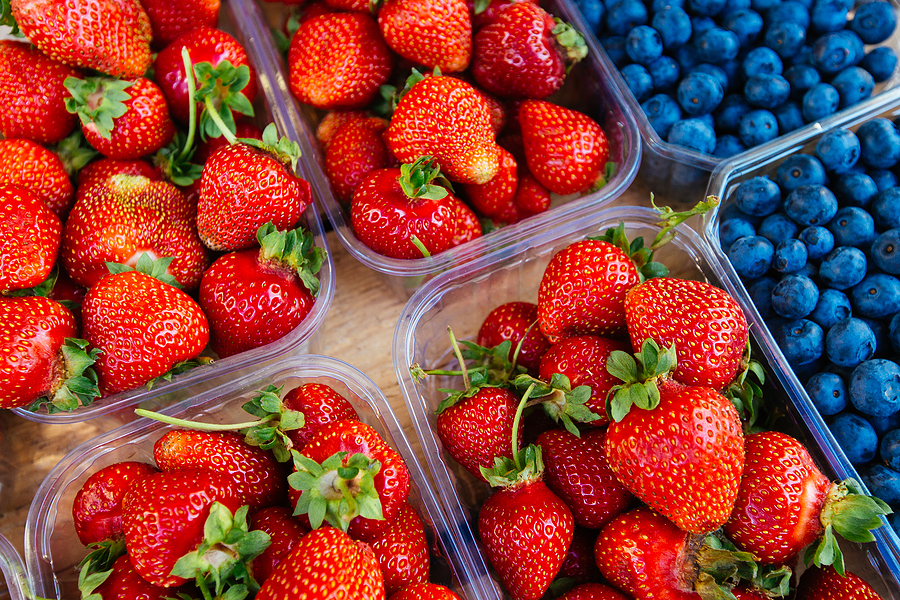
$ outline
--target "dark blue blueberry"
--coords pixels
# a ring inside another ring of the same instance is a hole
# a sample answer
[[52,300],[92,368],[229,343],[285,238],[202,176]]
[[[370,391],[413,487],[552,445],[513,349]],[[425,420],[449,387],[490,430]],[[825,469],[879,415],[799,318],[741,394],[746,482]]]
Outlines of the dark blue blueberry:
[[801,108],[797,102],[789,100],[772,109],[777,121],[780,133],[785,134],[800,128],[805,124]]
[[606,13],[606,8],[601,0],[575,0],[575,4],[581,12],[584,19],[592,31],[599,33],[603,25],[603,18]]
[[755,228],[751,222],[741,218],[730,218],[720,223],[719,232],[720,247],[727,249],[739,238],[747,236],[752,236],[756,234]]
[[810,398],[821,414],[826,416],[837,414],[845,409],[848,401],[846,384],[841,376],[835,373],[824,371],[812,376],[806,383],[805,387]]
[[813,55],[813,65],[824,74],[835,74],[861,61],[864,56],[860,39],[853,33],[845,30],[825,34],[817,39],[812,45]]
[[871,215],[863,208],[852,206],[846,206],[839,209],[832,220],[827,224],[827,228],[833,233],[836,245],[841,246],[853,246],[865,248],[875,239],[875,225]]
[[720,19],[733,12],[737,11],[746,10],[751,8],[751,0],[729,0],[723,10],[720,16]]
[[678,104],[670,95],[660,93],[653,96],[640,104],[650,124],[660,137],[665,139],[673,125],[681,119],[681,110]]
[[889,351],[891,346],[888,323],[885,319],[879,319],[862,316],[857,316],[870,327],[875,335],[876,341],[875,357],[884,357]]
[[857,206],[864,207],[870,203],[878,193],[878,189],[873,179],[867,174],[850,172],[843,174],[835,180],[831,187],[841,205]]
[[777,168],[775,180],[784,193],[788,193],[802,186],[811,185],[824,185],[827,180],[824,165],[813,155],[800,153],[791,155]]
[[662,40],[658,32],[652,27],[646,25],[642,25],[634,28],[627,34],[625,50],[631,60],[642,65],[647,65],[651,63],[661,56],[663,52]]
[[773,337],[790,365],[802,365],[810,363],[822,356],[824,351],[824,333],[821,327],[812,321],[805,319],[799,319],[776,323],[769,322]]
[[819,83],[810,88],[803,96],[801,106],[804,118],[808,123],[818,121],[832,114],[837,111],[840,103],[840,97],[839,93],[835,87],[827,83]]
[[757,109],[749,112],[742,117],[740,123],[738,132],[741,140],[747,147],[753,147],[775,139],[779,134],[777,120],[772,112],[764,109]]
[[802,99],[804,93],[817,84],[821,82],[821,78],[817,70],[812,65],[806,64],[793,64],[784,71],[783,75],[791,85],[792,95],[795,99]]
[[900,132],[891,120],[882,117],[878,117],[865,122],[858,128],[857,133],[861,147],[861,158],[863,162],[872,167],[879,169],[888,169],[894,166],[900,158]]
[[651,21],[651,25],[657,30],[662,38],[664,47],[668,52],[688,42],[691,36],[692,32],[691,22],[690,18],[683,8],[675,6],[670,6],[662,9],[654,14]]
[[805,44],[791,59],[791,63],[794,65],[813,65],[813,53],[811,44]]
[[651,93],[654,86],[652,78],[647,69],[642,64],[632,63],[622,68],[620,73],[628,87],[635,97],[639,102],[644,101]]
[[677,88],[677,101],[686,115],[695,116],[710,113],[717,107],[724,97],[724,91],[717,79],[705,73],[699,72],[690,72],[682,79]]
[[733,59],[737,56],[740,49],[740,42],[736,34],[726,29],[716,26],[705,31],[697,37],[695,28],[694,46],[697,59],[701,62],[716,63]]
[[709,113],[698,115],[693,119],[699,120],[705,123],[714,132],[715,126],[713,115]]
[[718,65],[725,73],[728,79],[728,88],[725,93],[734,93],[739,87],[740,77],[740,70],[741,66],[740,61],[740,57],[719,63]]
[[629,58],[625,50],[626,40],[625,36],[611,35],[601,39],[601,44],[612,62],[620,69],[629,63]]
[[854,314],[875,319],[884,318],[900,311],[900,280],[890,274],[882,273],[874,273],[868,275],[859,283],[851,289],[850,298]]
[[878,0],[862,4],[857,8],[849,23],[849,28],[857,34],[865,44],[878,44],[890,37],[896,27],[897,19],[895,10],[892,4],[888,2]]
[[727,0],[687,0],[686,6],[693,14],[712,17],[719,14],[727,4]]
[[855,368],[849,380],[848,387],[850,401],[857,410],[868,415],[879,417],[889,416],[900,410],[900,368],[895,362],[885,359],[876,358],[865,361]]
[[673,7],[684,8],[685,4],[685,0],[652,0],[650,10],[654,13],[659,12],[667,8]]
[[717,136],[715,149],[713,155],[720,158],[727,158],[740,153],[746,150],[746,147],[737,136],[730,134],[722,134],[724,135]]
[[772,23],[766,30],[764,36],[764,41],[767,46],[771,48],[783,58],[787,59],[796,55],[804,46],[806,42],[806,28],[799,23],[792,21],[782,21]]
[[743,279],[754,279],[763,275],[770,269],[774,256],[774,246],[771,241],[761,236],[757,235],[741,238],[735,241],[727,251],[728,258],[735,270]]
[[[862,415],[869,420],[876,432],[880,437],[892,430],[900,428],[900,411],[895,413],[886,417],[876,417],[869,415]],[[846,378],[849,379],[849,373]]]
[[838,208],[837,201],[833,193],[825,185],[803,185],[790,192],[784,202],[784,211],[789,217],[802,226],[827,224],[834,216]]
[[709,30],[717,27],[716,21],[710,17],[699,15],[692,15],[691,18],[693,34],[693,38],[696,42],[700,35]]
[[809,9],[803,4],[795,0],[787,0],[768,10],[766,14],[766,22],[773,23],[789,21],[795,22],[799,24],[805,29],[809,27],[810,23],[810,16]]
[[792,238],[796,236],[799,230],[796,222],[784,213],[779,212],[767,216],[761,221],[757,227],[757,234],[767,238],[775,245],[786,239]]
[[773,261],[773,267],[777,272],[795,274],[806,266],[808,257],[808,252],[805,244],[799,239],[794,238],[784,240],[777,244]]
[[808,316],[814,309],[818,301],[819,291],[818,286],[809,278],[796,275],[785,275],[774,288],[772,294],[772,308],[777,314],[790,319],[798,319]]
[[697,57],[693,44],[686,44],[677,48],[674,53],[674,57],[680,66],[681,72],[686,73],[693,69],[700,61]]
[[778,282],[773,278],[768,276],[763,276],[753,281],[748,287],[748,293],[752,301],[760,315],[764,319],[769,317],[771,313],[771,297],[772,291]]
[[865,69],[870,73],[876,83],[884,82],[892,76],[896,68],[898,61],[897,53],[894,49],[888,46],[880,46],[868,52],[860,64]]
[[818,265],[816,262],[808,260],[804,266],[798,271],[794,274],[804,276],[816,281],[818,280]]
[[875,197],[870,206],[870,211],[878,229],[881,231],[900,227],[900,188],[894,187],[883,191]]
[[854,247],[840,246],[828,253],[821,261],[819,271],[819,277],[826,286],[841,290],[849,289],[863,280],[867,271],[867,263],[865,255],[860,249]]
[[874,332],[865,322],[858,318],[850,317],[840,321],[832,326],[827,332],[825,338],[825,349],[827,358],[835,364],[842,367],[854,367],[873,356],[876,348],[876,340]]
[[741,71],[745,79],[758,75],[782,74],[783,70],[783,62],[776,52],[770,48],[764,46],[760,46],[748,51],[741,62]]
[[870,249],[869,254],[872,261],[876,266],[885,272],[895,275],[900,274],[900,228],[894,228],[883,232],[877,236]]
[[725,71],[721,67],[707,63],[699,63],[692,69],[691,73],[697,72],[709,75],[716,79],[719,83],[723,90],[727,89],[729,82],[729,78]]
[[798,238],[806,244],[810,260],[816,260],[821,258],[833,250],[835,243],[833,234],[826,228],[822,226],[810,226],[805,228],[798,234]]
[[738,131],[741,118],[746,114],[752,110],[752,108],[742,94],[728,94],[722,101],[714,113],[716,129],[721,133],[733,133]]
[[842,292],[835,289],[827,288],[820,291],[819,299],[815,308],[808,318],[818,324],[825,330],[829,329],[839,322],[852,316],[852,310],[849,298]]
[[820,33],[841,31],[846,25],[849,12],[849,8],[843,0],[817,0],[810,11],[811,27]]
[[873,92],[875,83],[871,74],[861,67],[853,66],[845,69],[839,73],[832,79],[831,83],[838,91],[840,98],[840,107],[844,108],[855,104],[870,97]]
[[881,193],[898,185],[898,181],[893,172],[887,169],[870,169],[866,172],[873,180],[877,187],[878,192]]
[[868,490],[873,496],[877,497],[892,506],[896,506],[900,501],[900,473],[880,464],[873,464],[860,469],[860,475],[862,480]]
[[852,413],[843,413],[831,420],[829,427],[836,441],[845,454],[850,463],[857,466],[866,464],[874,458],[878,449],[878,437],[872,425],[865,419]]
[[783,76],[776,74],[764,74],[750,77],[745,84],[744,89],[744,94],[748,102],[754,106],[771,110],[780,105],[787,100],[790,95],[790,85]]
[[860,156],[861,151],[859,138],[852,131],[845,129],[833,129],[822,135],[816,145],[814,153],[827,171],[838,173],[845,173],[855,166]]
[[606,26],[608,31],[615,35],[625,36],[635,27],[646,24],[649,18],[648,12],[644,4],[639,0],[618,0],[617,2],[607,4]]
[[751,7],[756,11],[760,12],[761,14],[765,13],[772,8],[778,5],[782,0],[751,0]]
[[767,177],[761,176],[756,176],[740,183],[734,193],[734,199],[739,209],[746,214],[756,216],[767,216],[774,213],[779,207],[781,200],[781,192],[778,185]]
[[888,335],[891,348],[895,353],[900,351],[900,311],[890,319],[888,330]]
[[669,56],[663,55],[649,65],[647,69],[651,77],[654,90],[659,91],[665,90],[673,86],[678,82],[680,75],[680,67],[677,61],[673,58]]
[[742,48],[747,48],[758,38],[763,28],[763,19],[761,15],[754,10],[746,9],[740,9],[728,13],[723,17],[721,23],[723,27],[735,33],[738,38]]
[[710,154],[714,151],[716,139],[714,129],[705,120],[698,118],[684,119],[677,122],[672,126],[666,139],[670,143],[689,148],[703,153]]
[[882,438],[879,447],[880,457],[888,467],[896,471],[900,469],[900,429],[893,429],[885,434]]

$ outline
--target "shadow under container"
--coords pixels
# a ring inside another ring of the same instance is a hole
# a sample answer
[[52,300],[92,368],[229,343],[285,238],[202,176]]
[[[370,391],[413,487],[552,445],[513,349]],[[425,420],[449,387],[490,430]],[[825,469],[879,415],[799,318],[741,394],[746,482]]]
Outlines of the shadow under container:
[[[510,301],[537,302],[538,289],[545,267],[556,253],[570,244],[590,236],[599,235],[623,221],[630,241],[641,235],[648,244],[659,230],[655,210],[634,207],[616,207],[599,212],[593,219],[574,222],[551,232],[538,242],[520,245],[504,254],[485,257],[437,277],[413,296],[403,310],[394,335],[394,367],[435,487],[434,499],[439,502],[450,527],[449,533],[458,552],[449,556],[455,570],[469,573],[470,579],[465,585],[469,600],[497,600],[509,598],[478,543],[477,522],[479,509],[490,493],[489,485],[477,480],[455,461],[444,448],[436,432],[435,410],[446,395],[439,390],[460,387],[459,377],[429,376],[421,384],[414,381],[408,368],[415,363],[425,369],[442,369],[457,364],[450,350],[447,328],[452,327],[456,339],[474,340],[482,321],[494,307]],[[877,542],[863,545],[840,540],[848,568],[868,581],[886,599],[900,600],[900,566],[886,539],[890,527],[885,525],[876,531]],[[657,251],[654,259],[668,267],[671,276],[702,280],[720,286],[709,251],[697,231],[682,226],[674,240]],[[768,386],[765,393],[769,401],[783,405],[793,435],[804,443],[825,475],[834,479],[835,473],[827,459],[835,450],[821,444],[817,423],[806,420],[804,412],[780,389]]]

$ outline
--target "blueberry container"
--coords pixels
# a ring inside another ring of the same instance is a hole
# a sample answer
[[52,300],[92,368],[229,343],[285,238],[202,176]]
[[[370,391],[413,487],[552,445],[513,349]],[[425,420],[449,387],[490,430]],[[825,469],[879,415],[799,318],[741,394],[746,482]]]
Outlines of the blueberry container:
[[[602,60],[598,42],[586,35],[589,55],[572,69],[563,88],[547,100],[584,112],[600,124],[609,139],[610,160],[617,164],[615,175],[600,191],[580,197],[555,197],[548,211],[489,233],[480,238],[427,258],[408,260],[395,259],[378,254],[361,243],[351,229],[348,210],[335,197],[323,169],[324,155],[315,137],[316,126],[324,113],[289,99],[294,110],[280,114],[284,121],[275,121],[300,144],[308,173],[319,200],[340,241],[350,254],[369,267],[384,275],[387,284],[404,300],[424,283],[439,273],[484,255],[494,253],[547,229],[555,228],[561,221],[575,216],[592,214],[599,207],[620,195],[634,180],[640,162],[641,148],[637,125],[631,112],[627,108],[619,91],[609,83],[614,72],[609,63]],[[275,84],[267,91],[293,100],[288,81],[284,57],[272,53],[272,60],[280,67]],[[558,0],[551,0],[541,6],[568,23],[576,17],[578,11],[571,4]],[[270,25],[280,27],[284,18],[284,12],[266,4]]]
[[[78,598],[76,566],[86,553],[74,530],[72,511],[74,496],[89,476],[102,467],[124,460],[153,463],[153,443],[173,427],[147,419],[138,419],[81,444],[60,461],[47,476],[35,494],[26,522],[25,547],[27,574],[35,595],[47,598]],[[447,527],[441,512],[432,512],[437,505],[431,488],[403,429],[381,390],[362,372],[340,360],[316,355],[296,355],[275,362],[253,373],[206,391],[163,409],[165,414],[187,419],[219,423],[243,422],[247,415],[240,407],[258,391],[271,384],[289,389],[311,382],[326,384],[348,399],[363,421],[373,427],[405,459],[413,484],[409,500],[441,540]],[[459,590],[446,560],[433,549],[431,564],[431,581]]]
[[[26,419],[50,423],[71,423],[106,415],[140,404],[153,408],[185,398],[187,388],[206,382],[211,383],[237,372],[247,372],[268,361],[292,352],[309,352],[314,335],[324,319],[334,297],[334,266],[317,206],[313,202],[304,212],[300,224],[312,233],[315,246],[326,250],[327,256],[319,273],[320,289],[313,308],[301,324],[282,338],[269,344],[203,365],[174,377],[169,381],[159,381],[150,389],[144,387],[111,395],[97,400],[90,405],[68,412],[49,414],[45,408],[33,413],[23,408],[13,410]],[[277,75],[268,56],[268,49],[260,39],[269,33],[253,0],[224,0],[221,5],[219,27],[234,36],[241,42],[256,70],[261,91],[256,108],[258,124],[262,127],[274,121],[282,134],[288,133],[279,123],[277,116],[286,111],[285,99],[273,92]],[[298,175],[311,181],[312,177],[299,167]]]
[[6,537],[0,535],[0,600],[24,600],[28,598],[27,591],[27,580],[25,574],[24,565],[16,549]]
[[[393,354],[395,371],[435,487],[435,494],[427,499],[438,502],[450,527],[447,533],[457,551],[449,557],[456,571],[469,574],[466,590],[468,600],[495,600],[508,597],[480,548],[477,531],[478,510],[489,494],[488,485],[475,479],[444,450],[436,432],[435,409],[446,394],[439,390],[460,388],[459,378],[431,375],[418,384],[410,374],[410,365],[417,364],[424,369],[456,368],[447,332],[450,326],[458,339],[474,340],[482,321],[495,306],[512,301],[537,302],[538,289],[545,267],[554,254],[571,243],[602,232],[623,222],[630,240],[642,235],[648,242],[657,234],[656,213],[646,208],[622,206],[604,209],[591,217],[572,221],[544,234],[540,239],[510,247],[507,251],[482,257],[436,277],[409,299],[395,329]],[[877,543],[861,545],[840,540],[849,569],[867,580],[886,598],[900,599],[900,564],[888,536],[894,535],[886,525],[876,530]],[[683,228],[673,241],[656,252],[656,260],[668,266],[673,276],[704,280],[722,286],[713,257],[701,235],[692,228]],[[775,402],[784,403],[791,433],[806,444],[823,473],[833,479],[841,473],[832,466],[833,447],[820,441],[819,428],[793,396],[774,385],[765,392]]]

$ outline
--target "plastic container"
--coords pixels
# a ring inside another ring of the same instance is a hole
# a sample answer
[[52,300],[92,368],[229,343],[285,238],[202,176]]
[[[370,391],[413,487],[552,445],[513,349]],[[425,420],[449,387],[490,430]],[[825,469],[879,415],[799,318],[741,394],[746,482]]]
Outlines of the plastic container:
[[[36,596],[68,598],[78,597],[76,566],[86,552],[75,534],[71,511],[74,496],[89,476],[101,467],[125,460],[153,463],[153,443],[173,426],[146,419],[140,419],[84,443],[69,453],[48,475],[38,490],[31,505],[26,523],[25,546],[28,574]],[[254,393],[270,384],[290,389],[308,382],[324,383],[332,387],[350,401],[363,421],[374,427],[388,443],[402,454],[414,483],[409,502],[417,507],[424,521],[431,521],[439,534],[447,527],[440,512],[430,512],[436,504],[419,463],[401,426],[380,389],[364,374],[344,362],[323,356],[305,355],[284,359],[254,373],[200,394],[167,408],[163,412],[178,417],[209,422],[233,423],[248,417],[241,407]],[[433,554],[431,580],[459,591],[446,561]]]
[[6,537],[0,535],[0,600],[25,600],[28,596],[26,592],[27,584],[24,567],[21,558],[15,548]]
[[[599,44],[591,36],[586,36],[589,49],[588,57],[572,69],[562,90],[548,100],[587,113],[602,126],[609,140],[610,160],[618,163],[617,171],[608,184],[595,193],[580,197],[569,196],[556,198],[549,211],[487,234],[481,238],[427,258],[408,260],[394,259],[375,253],[356,238],[350,226],[349,213],[334,196],[323,170],[324,155],[315,137],[315,128],[324,113],[294,101],[287,79],[284,57],[277,55],[275,59],[281,68],[278,82],[269,91],[290,99],[293,110],[281,115],[275,113],[276,121],[285,131],[294,131],[293,137],[300,143],[310,180],[340,241],[351,255],[369,267],[385,275],[387,283],[402,299],[406,299],[420,286],[438,273],[483,255],[493,253],[519,241],[532,237],[539,231],[556,227],[559,222],[574,215],[587,215],[622,193],[634,179],[639,165],[641,149],[636,123],[618,91],[608,82],[613,74],[608,63],[600,60]],[[551,0],[541,6],[564,21],[571,21],[578,11],[572,5],[558,0]],[[268,5],[271,26],[280,27],[284,14]]]
[[[310,340],[324,319],[334,297],[334,265],[327,243],[318,209],[313,202],[305,211],[300,224],[312,233],[316,247],[326,249],[327,256],[319,273],[320,289],[313,308],[302,323],[290,333],[270,344],[218,360],[173,377],[171,381],[161,381],[151,389],[143,387],[99,399],[87,407],[81,407],[71,412],[49,414],[45,408],[35,413],[23,408],[14,409],[17,414],[27,419],[50,423],[72,423],[110,414],[138,404],[154,408],[185,398],[185,388],[221,379],[226,375],[252,369],[273,359],[291,352],[308,352]],[[272,64],[265,55],[266,48],[262,47],[261,32],[268,35],[264,20],[252,0],[224,0],[220,12],[220,28],[235,36],[244,46],[257,72],[259,88],[266,92],[255,108],[261,127],[272,121],[278,122],[274,117],[279,110],[277,94],[271,93],[275,76]],[[312,179],[299,168],[298,173],[306,179]],[[286,130],[279,125],[280,133],[285,134]]]
[[[539,285],[546,265],[555,253],[571,243],[602,232],[624,221],[630,240],[641,234],[648,243],[657,233],[655,212],[646,208],[618,207],[602,211],[591,219],[579,220],[549,232],[539,240],[520,245],[503,254],[484,257],[435,278],[412,297],[405,307],[395,330],[393,355],[395,370],[435,485],[434,499],[439,502],[451,527],[449,533],[460,552],[450,557],[456,570],[469,573],[473,584],[468,599],[492,600],[509,598],[480,550],[477,532],[477,512],[489,493],[488,485],[475,479],[445,452],[436,434],[434,409],[446,395],[439,389],[460,387],[459,378],[429,376],[421,383],[415,383],[408,368],[416,363],[428,370],[457,364],[449,351],[448,325],[458,339],[474,339],[483,320],[494,307],[509,301],[536,302]],[[900,566],[886,539],[890,526],[877,529],[878,544],[859,545],[841,540],[848,568],[870,582],[886,598],[900,599]],[[668,266],[672,275],[718,282],[708,249],[699,234],[691,228],[681,229],[675,240],[657,251],[656,260]],[[768,397],[783,398],[795,431],[790,432],[807,445],[816,461],[826,475],[835,478],[831,466],[833,447],[820,443],[820,425],[805,418],[805,412],[777,388],[765,390]]]

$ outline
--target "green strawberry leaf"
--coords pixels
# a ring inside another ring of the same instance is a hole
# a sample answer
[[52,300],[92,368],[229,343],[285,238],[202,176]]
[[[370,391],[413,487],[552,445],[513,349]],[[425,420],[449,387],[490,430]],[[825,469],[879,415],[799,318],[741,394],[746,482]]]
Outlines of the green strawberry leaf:
[[302,228],[285,231],[278,231],[274,223],[270,221],[259,228],[257,232],[257,237],[260,247],[259,261],[264,264],[269,263],[280,264],[293,270],[312,295],[317,295],[320,283],[316,275],[321,269],[326,257],[326,250],[314,246],[314,240],[311,232]]
[[10,0],[0,0],[0,26],[5,26],[10,28],[10,34],[17,37],[24,37],[19,28],[17,23],[13,17]]
[[566,56],[566,72],[568,73],[575,64],[585,58],[588,54],[588,48],[583,35],[569,23],[566,23],[557,17],[554,17],[555,24],[551,30],[552,34],[563,49]]
[[652,206],[660,215],[660,220],[658,223],[661,228],[651,245],[651,247],[654,251],[675,238],[675,230],[681,223],[696,215],[702,215],[705,219],[705,214],[715,208],[719,203],[719,198],[715,196],[708,196],[706,199],[699,202],[688,211],[677,212],[667,206],[663,207],[657,206],[654,201],[654,195],[651,194],[650,201]]
[[63,84],[69,92],[70,96],[64,99],[67,112],[77,115],[83,126],[93,125],[102,138],[111,139],[111,133],[115,126],[115,120],[124,115],[128,109],[124,103],[131,98],[130,94],[125,90],[134,84],[126,80],[104,77],[90,77],[83,80],[70,76],[65,79]]
[[208,62],[197,63],[192,67],[197,87],[193,98],[204,106],[200,115],[198,128],[202,138],[226,136],[221,124],[225,124],[227,131],[234,135],[236,131],[234,111],[249,116],[254,116],[254,109],[243,92],[250,80],[250,71],[247,65],[234,66],[230,61],[223,61],[215,66]]
[[[262,139],[245,138],[236,139],[233,141],[229,138],[230,143],[237,141],[244,144],[261,150],[269,154],[284,165],[290,165],[291,169],[296,171],[299,160],[301,156],[301,150],[298,143],[285,136],[279,136],[277,128],[274,123],[269,123],[263,131],[262,135]],[[225,134],[227,138],[231,134]]]
[[452,187],[440,172],[440,168],[432,156],[422,156],[413,163],[407,163],[400,166],[401,175],[398,180],[405,195],[411,199],[419,198],[435,200],[445,198]]
[[97,375],[92,367],[102,351],[95,348],[88,350],[89,343],[85,340],[74,338],[66,338],[60,350],[62,354],[66,374],[63,384],[49,397],[41,397],[27,407],[29,411],[36,412],[45,404],[49,413],[71,412],[81,406],[88,406],[101,395],[99,390]]
[[492,487],[510,487],[523,483],[537,480],[542,476],[544,469],[541,450],[539,446],[531,444],[519,451],[515,460],[510,458],[501,456],[495,457],[493,468],[480,467],[480,472]]
[[76,128],[71,134],[59,142],[56,146],[55,151],[61,160],[66,171],[70,177],[74,176],[96,156],[99,154],[95,149],[88,144],[80,128]]

